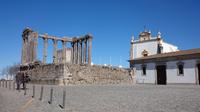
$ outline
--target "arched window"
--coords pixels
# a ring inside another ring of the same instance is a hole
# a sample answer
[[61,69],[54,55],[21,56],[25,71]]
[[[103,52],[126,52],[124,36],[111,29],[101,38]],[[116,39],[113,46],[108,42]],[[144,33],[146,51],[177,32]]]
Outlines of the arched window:
[[179,62],[177,63],[178,75],[183,75],[184,73],[184,63],[183,62]]

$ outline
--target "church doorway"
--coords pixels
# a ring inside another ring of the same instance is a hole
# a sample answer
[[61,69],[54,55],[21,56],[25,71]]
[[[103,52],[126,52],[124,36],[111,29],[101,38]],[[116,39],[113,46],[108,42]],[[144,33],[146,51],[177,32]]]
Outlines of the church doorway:
[[198,80],[200,86],[200,64],[197,65],[198,73]]
[[166,75],[166,66],[164,65],[160,65],[156,67],[157,71],[157,84],[166,85],[167,78]]

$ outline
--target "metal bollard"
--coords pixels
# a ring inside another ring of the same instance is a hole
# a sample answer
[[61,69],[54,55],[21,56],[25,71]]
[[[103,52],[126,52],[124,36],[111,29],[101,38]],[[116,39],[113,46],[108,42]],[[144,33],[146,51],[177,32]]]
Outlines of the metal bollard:
[[6,81],[6,89],[7,87],[7,79]]
[[24,95],[27,95],[27,89],[25,85],[24,91]]
[[53,98],[53,88],[51,88],[50,91],[50,100],[47,102],[50,104],[52,104]]
[[13,90],[15,90],[15,80],[13,83]]
[[11,90],[11,81],[9,81],[8,86],[9,86],[9,90]]
[[58,105],[63,109],[65,109],[65,105],[66,93],[66,89],[64,87],[63,92],[63,100],[62,105]]
[[33,93],[32,98],[36,97],[35,96],[35,85],[33,85]]
[[39,100],[42,100],[43,96],[43,86],[41,86],[41,89],[40,96]]
[[3,81],[3,87],[5,87],[5,81]]
[[21,90],[21,86],[20,84],[18,92],[22,91]]

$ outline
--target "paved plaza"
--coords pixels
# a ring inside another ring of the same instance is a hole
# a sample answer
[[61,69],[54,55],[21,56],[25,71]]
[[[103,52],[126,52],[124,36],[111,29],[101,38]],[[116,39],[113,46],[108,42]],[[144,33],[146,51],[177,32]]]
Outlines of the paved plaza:
[[[24,95],[24,91],[22,90],[19,92],[15,90],[10,90],[7,88],[0,87],[0,112],[61,112],[200,112],[200,86],[194,85],[168,85],[164,86],[148,85],[136,85],[132,86],[128,85],[120,85],[98,86],[99,85],[93,86],[66,86],[68,87],[56,86],[44,85],[44,89],[42,101],[39,100],[40,96],[41,85],[36,85],[35,88],[36,93],[35,94],[35,98],[32,99],[31,97],[33,93],[32,89],[32,85],[28,85],[27,95]],[[63,91],[65,87],[66,91],[65,109],[61,109],[59,106],[60,103],[62,106],[63,95]],[[53,95],[52,104],[48,104],[49,99],[50,95],[50,89],[53,88]]]

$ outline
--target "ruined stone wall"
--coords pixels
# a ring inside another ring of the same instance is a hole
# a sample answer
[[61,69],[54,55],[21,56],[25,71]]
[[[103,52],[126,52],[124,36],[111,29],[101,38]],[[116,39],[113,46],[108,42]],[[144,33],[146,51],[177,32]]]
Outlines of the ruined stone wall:
[[99,66],[94,65],[94,66],[79,65],[73,64],[57,64],[59,65],[51,64],[48,64],[44,65],[38,65],[31,69],[26,71],[30,76],[31,78],[31,83],[38,83],[63,85],[74,84],[72,85],[83,84],[132,84],[133,82],[133,78],[128,70],[119,68],[115,68]]
[[62,81],[64,77],[65,72],[65,68],[63,64],[57,64],[59,65],[51,64],[46,64],[44,65],[34,65],[31,67],[29,67],[29,70],[26,70],[27,74],[29,75],[31,79],[31,83],[47,84],[60,84],[64,83]]
[[116,68],[105,67],[99,66],[84,66],[76,65],[70,66],[72,65],[66,65],[69,69],[69,70],[72,75],[72,77],[69,81],[68,79],[68,83],[73,84],[123,84],[130,84],[132,83],[132,79],[130,75],[129,76],[129,71],[124,69]]

